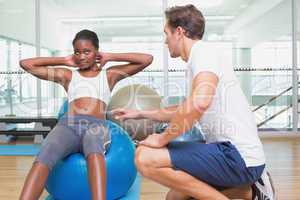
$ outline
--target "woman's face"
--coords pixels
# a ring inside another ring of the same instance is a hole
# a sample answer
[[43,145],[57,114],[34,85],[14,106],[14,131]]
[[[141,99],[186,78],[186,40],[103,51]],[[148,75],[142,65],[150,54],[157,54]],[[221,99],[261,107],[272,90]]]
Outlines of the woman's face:
[[74,49],[74,54],[75,62],[80,69],[86,69],[92,67],[95,63],[96,65],[96,58],[98,51],[95,46],[94,46],[90,40],[82,39],[76,40],[73,47]]

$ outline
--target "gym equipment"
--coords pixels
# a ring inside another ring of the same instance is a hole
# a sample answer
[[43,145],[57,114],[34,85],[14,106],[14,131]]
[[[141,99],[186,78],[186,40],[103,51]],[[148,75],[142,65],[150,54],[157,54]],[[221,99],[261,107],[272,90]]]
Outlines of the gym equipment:
[[[55,125],[56,125],[57,121],[56,117],[15,117],[9,116],[11,117],[5,116],[7,117],[0,117],[0,141],[5,143],[9,143],[12,139],[18,136],[34,136],[34,143],[41,143],[43,137],[47,135]],[[18,124],[30,123],[35,122],[35,127],[33,128],[19,128],[18,129],[17,124]]]
[[[171,143],[180,142],[200,142],[205,143],[205,139],[200,129],[195,126],[192,127],[192,128],[183,134],[172,140]],[[168,126],[168,124],[167,123],[163,123],[157,128],[156,132],[158,133],[162,133]]]
[[154,133],[156,129],[159,125],[159,123],[148,119],[130,119],[123,121],[116,120],[111,114],[111,110],[118,108],[124,108],[140,110],[150,110],[159,109],[161,105],[161,97],[157,92],[150,88],[144,85],[138,84],[130,85],[124,87],[120,89],[112,96],[111,100],[108,105],[107,119],[111,120],[115,122],[124,128],[134,140],[142,140],[146,138],[150,134]]
[[[107,200],[113,200],[125,196],[136,179],[137,171],[134,164],[134,146],[130,138],[123,129],[113,122],[107,121],[108,128],[112,138],[112,141],[108,150],[105,156],[107,180]],[[53,169],[49,175],[46,186],[47,191],[51,194],[52,198],[62,200],[74,200],[91,199],[91,193],[89,188],[87,166],[86,160],[82,154],[76,153],[78,154],[73,154],[60,161]]]
[[183,134],[171,141],[174,142],[200,142],[205,143],[205,140],[201,132],[197,127],[193,126],[190,130]]

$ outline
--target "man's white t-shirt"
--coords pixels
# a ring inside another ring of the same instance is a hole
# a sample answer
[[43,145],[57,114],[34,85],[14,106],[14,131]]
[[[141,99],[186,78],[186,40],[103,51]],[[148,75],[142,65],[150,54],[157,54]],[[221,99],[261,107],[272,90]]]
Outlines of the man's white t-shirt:
[[[197,41],[192,47],[187,65],[188,73],[192,79],[200,72],[212,72],[217,76],[219,80],[215,95],[212,103],[198,122],[207,142],[210,143],[215,142],[230,141],[238,150],[248,167],[253,166],[257,166],[265,164],[265,158],[262,144],[258,136],[257,127],[255,122],[253,113],[251,112],[250,107],[235,75],[232,67],[227,67],[222,64],[222,56],[217,47],[213,47],[201,41]],[[189,82],[192,83],[191,79]]]

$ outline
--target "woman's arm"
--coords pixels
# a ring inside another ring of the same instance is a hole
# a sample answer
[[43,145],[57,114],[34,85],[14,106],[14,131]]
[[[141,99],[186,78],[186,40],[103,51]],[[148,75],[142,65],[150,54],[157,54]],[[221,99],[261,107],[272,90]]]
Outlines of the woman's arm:
[[109,78],[110,78],[111,82],[111,90],[115,84],[119,81],[125,78],[133,75],[141,71],[145,68],[152,63],[153,57],[153,56],[149,54],[137,53],[106,53],[100,52],[100,58],[101,56],[100,62],[102,66],[107,62],[109,61],[122,62],[128,62],[127,64],[117,65],[111,67],[107,70]]
[[71,74],[70,70],[63,68],[58,68],[60,67],[55,68],[54,66],[74,66],[75,64],[72,54],[71,56],[63,57],[41,57],[25,59],[20,61],[20,65],[24,70],[40,79],[52,81],[60,83],[65,83],[70,78]]

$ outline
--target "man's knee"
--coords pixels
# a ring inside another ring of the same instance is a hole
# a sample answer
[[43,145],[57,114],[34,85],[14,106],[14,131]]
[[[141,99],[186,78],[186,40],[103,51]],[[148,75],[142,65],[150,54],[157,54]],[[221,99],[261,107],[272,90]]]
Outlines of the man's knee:
[[150,176],[151,172],[151,169],[153,169],[153,155],[150,154],[150,149],[149,147],[141,146],[136,149],[135,158],[135,163],[137,168],[142,175],[146,177]]
[[142,174],[147,177],[152,176],[153,173],[155,173],[155,170],[162,167],[171,167],[171,163],[169,155],[168,150],[164,148],[160,149],[152,148],[144,146],[139,146],[136,151],[135,158],[135,162],[138,169]]

